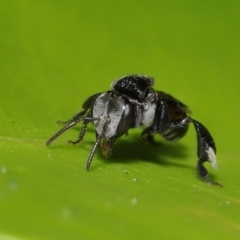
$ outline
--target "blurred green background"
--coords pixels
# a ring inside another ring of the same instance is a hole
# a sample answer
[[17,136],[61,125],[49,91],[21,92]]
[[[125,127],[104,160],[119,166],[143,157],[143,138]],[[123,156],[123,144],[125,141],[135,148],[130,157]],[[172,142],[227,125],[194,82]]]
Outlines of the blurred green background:
[[[33,0],[11,1],[1,0],[0,5],[0,138],[0,239],[159,239],[240,239],[240,198],[239,105],[239,64],[240,46],[239,20],[240,1],[205,1],[154,1],[132,0],[112,1],[108,0],[98,1]],[[223,184],[225,188],[210,186],[199,179],[196,172],[196,136],[192,126],[186,137],[176,144],[169,144],[165,142],[159,146],[145,146],[139,136],[141,130],[131,130],[129,136],[121,138],[115,146],[111,158],[105,160],[99,152],[96,154],[90,172],[85,172],[85,163],[95,137],[92,127],[88,129],[84,142],[77,146],[67,145],[67,140],[77,138],[81,124],[65,133],[49,147],[45,147],[46,140],[60,128],[55,121],[68,119],[81,109],[81,105],[88,96],[97,92],[108,90],[113,79],[132,73],[141,73],[155,77],[155,88],[171,93],[189,106],[193,117],[206,125],[214,137],[217,145],[220,171],[216,172],[206,164],[213,179]]]

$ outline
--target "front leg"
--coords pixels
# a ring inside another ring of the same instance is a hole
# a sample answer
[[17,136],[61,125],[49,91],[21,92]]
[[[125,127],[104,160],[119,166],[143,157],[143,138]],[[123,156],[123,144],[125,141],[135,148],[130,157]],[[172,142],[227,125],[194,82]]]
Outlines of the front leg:
[[87,126],[91,121],[95,120],[97,119],[92,118],[92,119],[90,118],[86,120],[84,120],[83,125],[79,134],[79,136],[77,140],[75,141],[73,141],[69,140],[68,143],[75,144],[76,144],[82,141],[83,137],[84,137]]
[[79,135],[79,137],[77,141],[69,141],[69,143],[71,143],[75,144],[81,141],[84,136],[86,128],[88,123],[95,120],[99,120],[100,119],[91,117],[91,113],[90,112],[92,105],[94,102],[94,100],[102,93],[98,93],[94,95],[93,95],[86,100],[83,104],[83,110],[77,113],[72,119],[65,121],[58,121],[58,123],[61,123],[66,124],[66,125],[50,138],[46,143],[46,145],[49,145],[57,138],[63,133],[70,128],[77,124],[78,122],[83,121],[84,121],[84,124]]
[[[102,93],[98,93],[96,94],[95,94],[91,96],[87,99],[85,101],[82,106],[83,110],[79,112],[70,119],[66,121],[62,121],[62,120],[57,121],[57,123],[66,124],[68,124],[74,121],[76,121],[82,118],[88,113],[91,108],[91,107],[94,102],[94,100]],[[88,115],[89,117],[89,114]]]

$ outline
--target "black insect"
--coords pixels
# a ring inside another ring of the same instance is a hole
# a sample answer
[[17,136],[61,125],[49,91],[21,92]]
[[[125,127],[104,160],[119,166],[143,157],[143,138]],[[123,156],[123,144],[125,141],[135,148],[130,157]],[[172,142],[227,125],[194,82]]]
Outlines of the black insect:
[[80,132],[78,141],[68,141],[73,144],[79,143],[83,138],[88,124],[92,122],[96,131],[96,139],[87,161],[86,169],[89,170],[94,154],[99,145],[105,158],[109,156],[114,144],[118,138],[127,133],[129,129],[134,128],[143,127],[144,129],[141,135],[142,139],[147,142],[153,142],[153,134],[159,134],[169,141],[174,141],[183,137],[188,130],[189,123],[193,123],[197,134],[198,150],[197,154],[198,156],[197,169],[201,178],[208,183],[220,186],[222,185],[211,180],[206,169],[203,164],[208,161],[216,170],[218,167],[216,157],[216,149],[214,141],[208,130],[199,122],[187,115],[189,111],[186,105],[172,96],[161,91],[157,91],[153,89],[154,82],[153,78],[141,75],[129,75],[116,80],[111,85],[111,90],[106,92],[96,94],[88,98],[82,105],[83,110],[75,115],[70,121],[61,122],[67,125],[49,139],[46,144],[49,145],[59,136],[64,132],[81,121],[83,121],[83,125]]

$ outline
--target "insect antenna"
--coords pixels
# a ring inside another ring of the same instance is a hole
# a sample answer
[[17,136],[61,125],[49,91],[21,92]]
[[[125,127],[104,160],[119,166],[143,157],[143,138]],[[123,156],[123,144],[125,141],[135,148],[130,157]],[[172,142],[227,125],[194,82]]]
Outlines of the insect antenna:
[[87,172],[90,168],[92,160],[96,150],[99,145],[101,141],[104,136],[106,129],[108,125],[108,124],[112,121],[108,118],[104,124],[102,133],[98,135],[96,141],[93,146],[87,161],[86,166],[86,168]]
[[103,137],[102,133],[101,135],[98,136],[96,142],[95,142],[90,154],[87,161],[86,166],[86,168],[87,172],[90,168],[93,157],[98,146]]

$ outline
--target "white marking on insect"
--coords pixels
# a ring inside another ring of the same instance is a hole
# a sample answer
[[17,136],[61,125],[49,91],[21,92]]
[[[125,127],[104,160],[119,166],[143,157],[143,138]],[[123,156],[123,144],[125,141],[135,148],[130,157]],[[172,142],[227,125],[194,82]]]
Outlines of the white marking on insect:
[[148,103],[148,107],[145,109],[144,110],[142,114],[142,118],[141,125],[144,127],[149,127],[153,123],[155,115],[156,109],[156,103]]
[[210,147],[209,147],[207,151],[206,149],[207,155],[208,153],[208,158],[212,166],[215,170],[218,170],[219,169],[216,157],[214,150]]
[[[95,118],[99,118],[99,120],[94,122],[95,127],[98,134],[102,134],[103,131],[105,131],[104,138],[109,138],[115,135],[116,135],[116,131],[119,123],[121,119],[122,114],[125,108],[125,103],[123,99],[117,96],[113,96],[113,97],[108,93],[102,93],[96,100],[93,107],[93,117]],[[105,130],[104,127],[106,122],[109,122]]]

